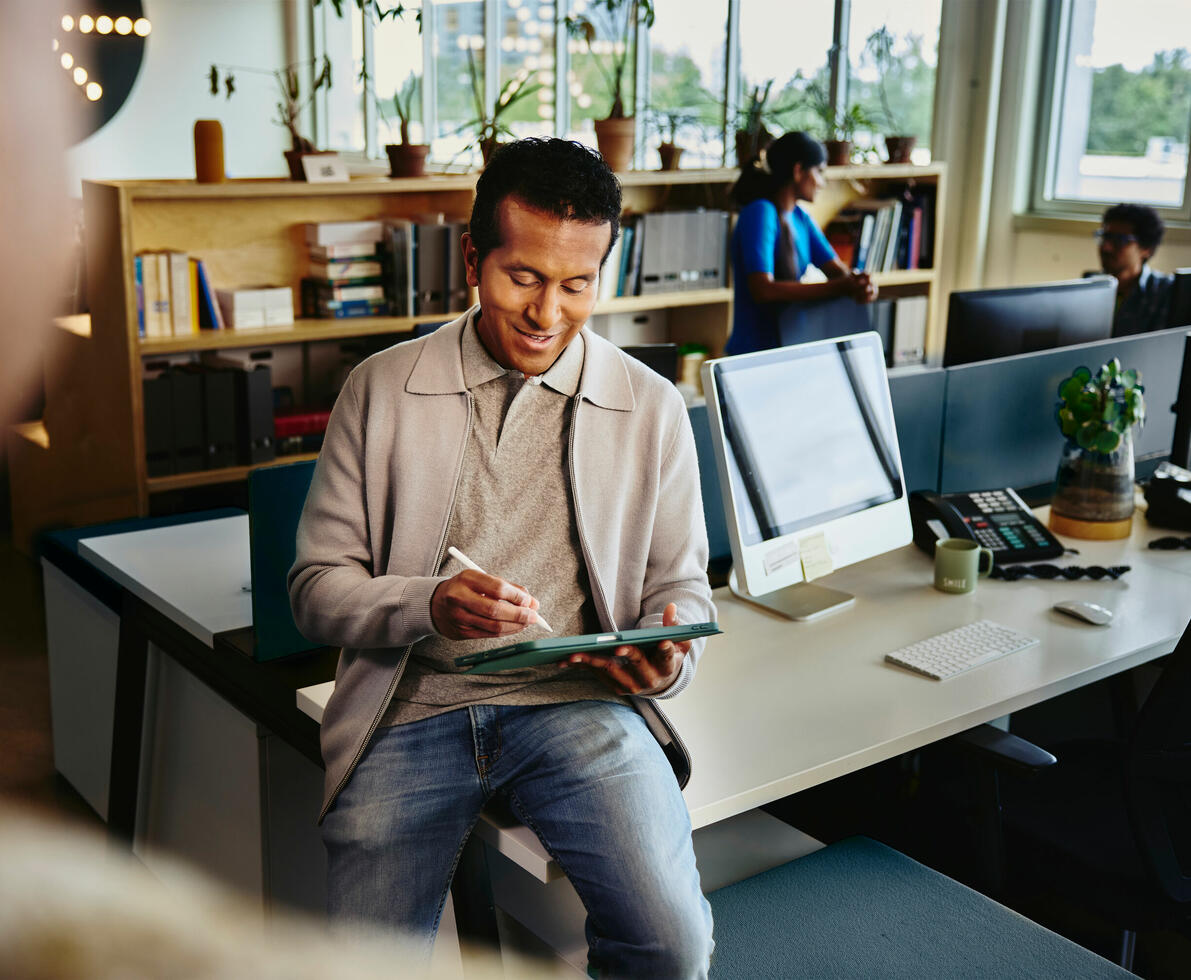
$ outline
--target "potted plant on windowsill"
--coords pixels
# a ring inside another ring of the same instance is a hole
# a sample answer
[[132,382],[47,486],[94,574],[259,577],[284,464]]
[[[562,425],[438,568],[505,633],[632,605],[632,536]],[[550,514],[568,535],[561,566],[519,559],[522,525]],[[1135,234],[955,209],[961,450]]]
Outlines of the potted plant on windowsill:
[[430,145],[412,143],[409,129],[411,121],[417,118],[421,94],[421,78],[412,72],[392,96],[391,104],[398,121],[399,142],[384,145],[390,164],[390,176],[395,178],[423,176],[425,170],[425,162]]
[[817,121],[817,128],[824,142],[828,164],[834,166],[847,165],[851,159],[854,135],[858,128],[871,126],[871,121],[859,103],[854,103],[845,110],[839,111],[821,85],[814,81],[807,81],[804,89],[809,106]]
[[630,53],[635,51],[642,27],[647,30],[653,25],[655,14],[652,0],[594,0],[589,6],[591,11],[601,11],[603,24],[606,29],[611,69],[604,64],[602,52],[597,53],[595,47],[599,41],[600,29],[588,13],[567,16],[564,22],[570,36],[585,42],[608,86],[612,100],[608,117],[594,122],[599,151],[611,168],[618,171],[629,169],[633,159],[636,125],[635,117],[626,113],[624,98],[624,81]]
[[[274,70],[211,64],[208,74],[211,95],[219,95],[222,86],[229,100],[236,91],[236,73],[269,75],[275,80],[281,97],[276,106],[277,112],[273,121],[287,129],[291,139],[291,148],[284,153],[292,180],[305,180],[301,158],[306,155],[329,151],[317,151],[311,140],[300,133],[299,118],[319,90],[331,87],[331,63],[325,55],[320,59],[296,62]],[[304,96],[300,73],[311,70],[317,64],[319,69]]]
[[679,160],[685,149],[677,144],[679,127],[697,124],[698,115],[684,110],[662,109],[653,109],[650,114],[660,133],[664,138],[658,145],[658,152],[662,170],[679,170]]
[[1076,537],[1102,539],[1126,537],[1130,534],[1134,504],[1134,466],[1132,426],[1145,424],[1144,390],[1137,370],[1123,370],[1115,357],[1094,373],[1082,366],[1060,384],[1056,418],[1066,441],[1059,463],[1049,523],[1056,532]]
[[895,39],[893,33],[883,24],[866,38],[865,49],[871,55],[878,71],[878,91],[882,113],[888,128],[884,137],[887,153],[887,163],[909,163],[918,137],[904,133],[899,120],[891,109],[886,86],[886,80],[894,64],[893,48]]
[[462,149],[461,154],[478,146],[485,165],[503,137],[515,136],[505,120],[506,114],[523,99],[541,89],[542,83],[529,83],[530,72],[524,68],[503,84],[491,108],[486,107],[483,95],[483,81],[478,70],[471,47],[466,50],[469,78],[477,116],[460,126],[456,132],[472,131],[475,139]]
[[769,127],[784,129],[787,116],[795,107],[791,104],[781,104],[770,106],[769,101],[774,81],[770,79],[763,84],[758,84],[749,89],[745,102],[737,111],[737,127],[735,135],[735,146],[738,166],[744,166],[773,141],[774,137]]

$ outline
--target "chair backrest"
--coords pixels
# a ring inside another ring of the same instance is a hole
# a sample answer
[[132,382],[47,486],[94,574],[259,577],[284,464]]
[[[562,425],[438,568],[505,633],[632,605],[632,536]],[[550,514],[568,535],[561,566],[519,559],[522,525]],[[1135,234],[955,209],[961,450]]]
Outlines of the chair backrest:
[[869,306],[858,303],[849,297],[839,297],[834,299],[812,303],[790,303],[785,305],[779,314],[779,336],[781,345],[798,344],[848,335],[873,330],[872,313]]
[[1162,890],[1175,902],[1191,903],[1191,627],[1189,623],[1140,712],[1134,726],[1126,772],[1126,788],[1130,817],[1138,847]]
[[297,526],[314,471],[314,460],[254,469],[248,476],[254,641],[254,660],[270,660],[311,649],[319,645],[308,641],[297,629],[291,613],[287,584],[287,574],[295,559]]

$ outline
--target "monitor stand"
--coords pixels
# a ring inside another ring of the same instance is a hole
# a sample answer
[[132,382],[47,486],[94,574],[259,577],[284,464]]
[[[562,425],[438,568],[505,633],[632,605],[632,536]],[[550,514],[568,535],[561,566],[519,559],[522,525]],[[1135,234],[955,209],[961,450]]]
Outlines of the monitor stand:
[[855,601],[855,596],[846,592],[806,582],[794,584],[763,596],[752,596],[740,587],[733,567],[729,574],[728,583],[732,593],[743,600],[766,608],[792,620],[801,621],[813,620],[851,607]]

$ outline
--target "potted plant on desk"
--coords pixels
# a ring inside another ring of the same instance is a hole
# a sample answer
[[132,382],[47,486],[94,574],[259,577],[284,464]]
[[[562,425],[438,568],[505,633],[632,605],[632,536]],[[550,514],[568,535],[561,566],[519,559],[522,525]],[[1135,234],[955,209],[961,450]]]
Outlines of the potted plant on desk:
[[1057,420],[1066,441],[1059,463],[1049,523],[1057,533],[1083,538],[1106,539],[1127,537],[1131,532],[1134,503],[1134,461],[1131,427],[1145,423],[1144,389],[1137,370],[1123,370],[1115,357],[1094,373],[1082,366],[1060,384]]
[[[652,0],[594,0],[589,5],[589,12],[566,17],[564,23],[571,36],[584,42],[606,82],[613,100],[607,118],[594,121],[598,149],[608,164],[615,172],[630,169],[634,153],[636,126],[635,116],[627,113],[624,98],[625,74],[630,54],[635,53],[641,28],[652,28],[655,15]],[[607,35],[605,50],[595,50],[601,33]],[[610,58],[610,66],[605,64],[604,54]]]

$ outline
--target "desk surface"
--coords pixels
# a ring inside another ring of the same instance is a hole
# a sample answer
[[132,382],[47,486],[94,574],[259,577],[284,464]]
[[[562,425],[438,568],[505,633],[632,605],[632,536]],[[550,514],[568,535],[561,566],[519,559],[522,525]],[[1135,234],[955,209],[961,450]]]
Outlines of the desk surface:
[[[1191,553],[1148,552],[1144,543],[1167,532],[1151,530],[1138,514],[1132,538],[1115,542],[1065,541],[1080,552],[1061,564],[1133,566],[1120,580],[982,581],[974,594],[949,596],[932,589],[932,562],[912,545],[832,574],[826,583],[856,594],[855,607],[810,623],[793,623],[719,589],[714,594],[723,635],[710,639],[693,684],[679,697],[658,702],[677,727],[693,758],[693,775],[683,794],[697,829],[1021,709],[1170,652],[1191,616]],[[1039,638],[1040,644],[940,683],[884,663],[884,654],[908,643],[986,617]],[[1097,601],[1116,612],[1110,627],[1092,627],[1051,610],[1054,603],[1073,598]],[[298,691],[298,707],[317,721],[334,686],[333,681]]]
[[214,634],[253,626],[252,611],[249,518],[245,514],[208,521],[148,529],[79,540],[79,554],[159,612],[173,620],[208,647],[214,647]]

